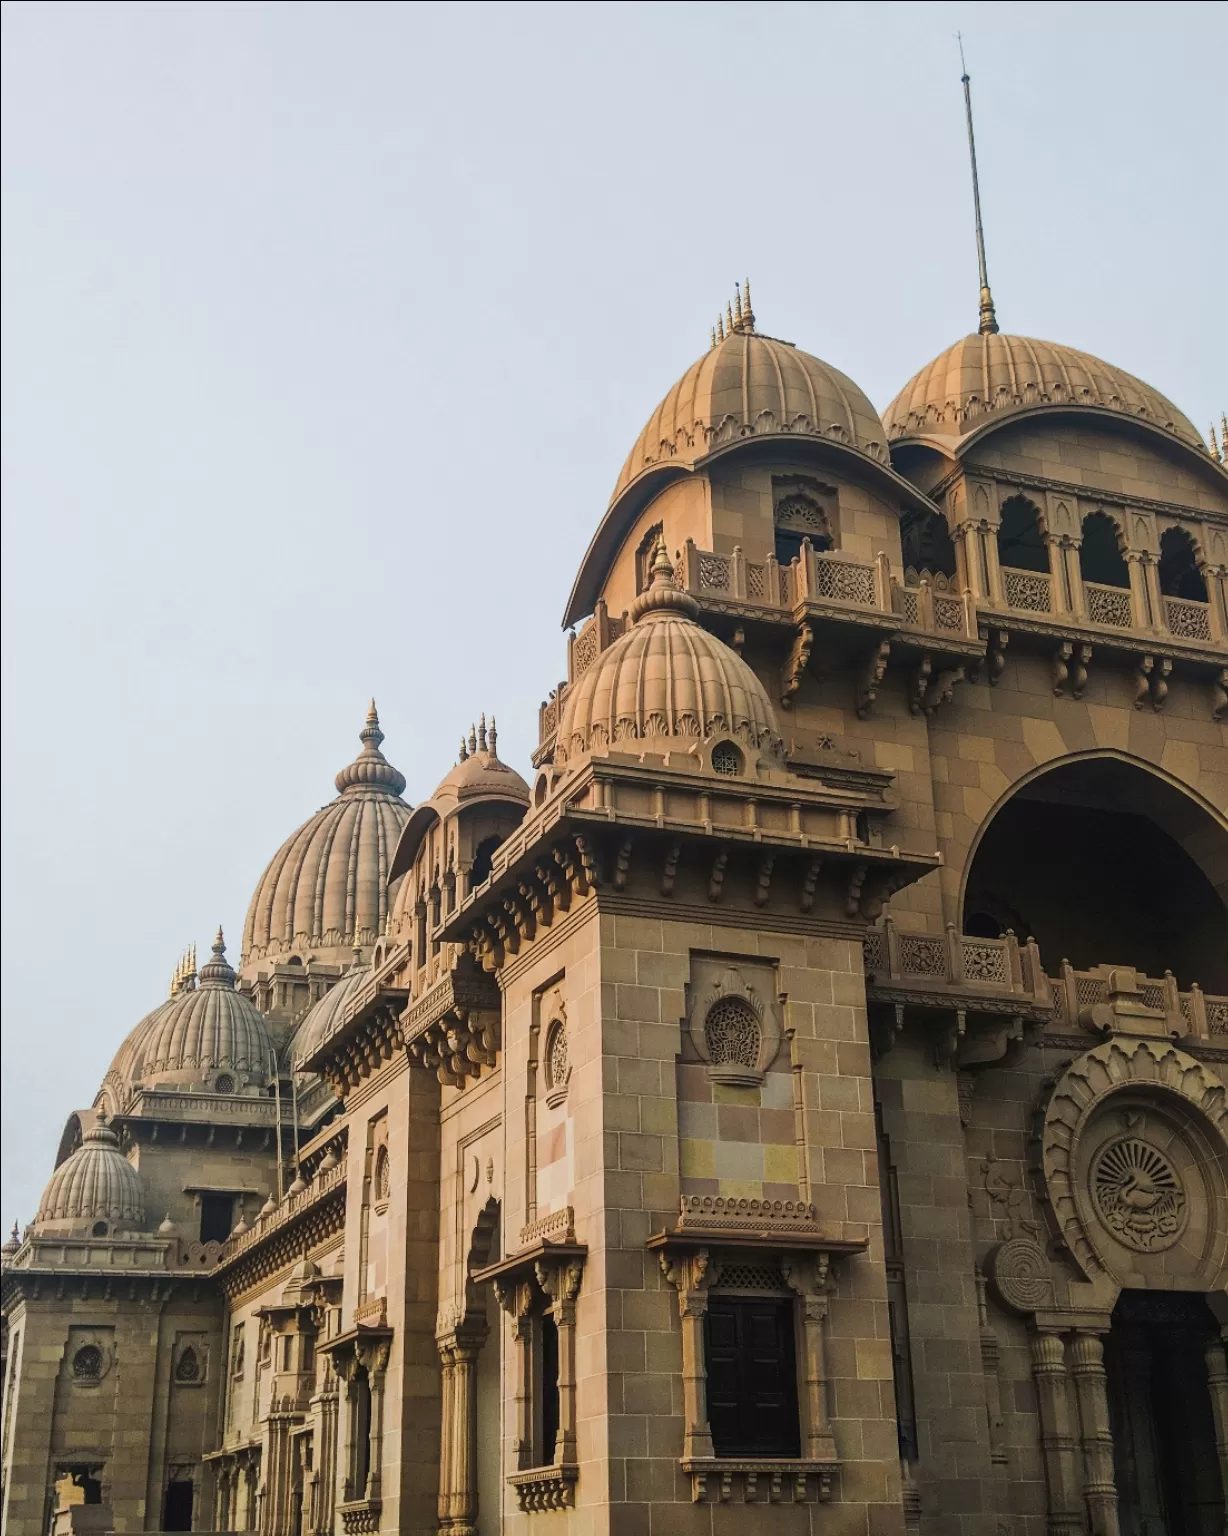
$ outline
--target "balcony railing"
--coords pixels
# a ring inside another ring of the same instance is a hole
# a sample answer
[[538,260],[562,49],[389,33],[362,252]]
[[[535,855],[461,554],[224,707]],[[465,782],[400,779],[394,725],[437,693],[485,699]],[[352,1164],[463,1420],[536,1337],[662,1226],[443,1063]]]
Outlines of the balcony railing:
[[1001,571],[1004,597],[1008,607],[1022,611],[1048,614],[1053,611],[1051,580],[1049,574],[1003,567]]
[[1170,633],[1179,638],[1209,642],[1211,638],[1210,615],[1210,605],[1200,601],[1175,597],[1166,595],[1163,600],[1166,624]]
[[1043,1008],[1049,1005],[1050,985],[1033,940],[1021,945],[1012,932],[1001,938],[980,938],[959,934],[954,924],[948,924],[943,936],[902,931],[889,916],[881,927],[868,932],[863,940],[866,974],[882,986],[929,984],[939,987],[1013,995]]
[[[1110,965],[1078,972],[1065,962],[1056,978],[1046,976],[1034,940],[1021,945],[1013,933],[994,939],[959,934],[953,924],[948,924],[944,936],[903,931],[888,917],[881,926],[866,933],[863,943],[866,974],[872,983],[885,987],[933,987],[936,993],[948,989],[955,992],[1009,994],[1050,1009],[1053,1026],[1079,1029],[1082,1010],[1109,1001]],[[1143,1006],[1164,1012],[1175,1031],[1203,1040],[1228,1036],[1228,997],[1204,993],[1197,984],[1182,992],[1171,973],[1155,979],[1139,974],[1137,978]]]
[[1128,629],[1134,626],[1130,589],[1084,581],[1083,586],[1088,617],[1094,622],[1117,628]]

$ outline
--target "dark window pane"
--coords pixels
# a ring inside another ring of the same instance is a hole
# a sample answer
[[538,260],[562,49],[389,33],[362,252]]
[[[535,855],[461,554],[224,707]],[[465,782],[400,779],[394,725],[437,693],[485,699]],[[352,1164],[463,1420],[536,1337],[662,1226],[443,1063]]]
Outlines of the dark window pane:
[[557,1325],[552,1317],[544,1314],[541,1327],[542,1363],[542,1411],[541,1415],[542,1437],[542,1465],[548,1465],[554,1461],[559,1424],[558,1357],[558,1338]]
[[792,1302],[712,1297],[706,1315],[706,1352],[709,1416],[715,1451],[718,1455],[749,1455],[800,1456],[800,1430],[796,1386]]
[[201,1198],[200,1242],[204,1243],[212,1241],[223,1242],[228,1238],[233,1225],[233,1197],[229,1195],[205,1194]]
[[184,1532],[192,1530],[192,1520],[194,1487],[192,1481],[172,1481],[167,1485],[164,1508],[163,1529],[168,1532]]

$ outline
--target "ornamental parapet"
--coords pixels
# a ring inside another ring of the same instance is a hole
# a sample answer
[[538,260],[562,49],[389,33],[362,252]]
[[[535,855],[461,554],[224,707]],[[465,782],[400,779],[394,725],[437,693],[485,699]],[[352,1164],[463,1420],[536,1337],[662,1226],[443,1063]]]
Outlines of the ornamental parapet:
[[272,1236],[301,1221],[324,1202],[344,1191],[347,1173],[346,1162],[333,1161],[330,1167],[321,1167],[309,1180],[303,1180],[305,1187],[290,1192],[272,1208],[259,1214],[246,1229],[230,1237],[223,1246],[218,1268],[219,1272],[225,1271]]

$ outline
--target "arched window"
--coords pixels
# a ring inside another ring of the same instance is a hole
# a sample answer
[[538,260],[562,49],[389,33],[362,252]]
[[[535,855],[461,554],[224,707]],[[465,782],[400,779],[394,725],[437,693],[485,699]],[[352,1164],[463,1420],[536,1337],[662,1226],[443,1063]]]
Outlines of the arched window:
[[1002,517],[997,536],[1000,565],[1010,568],[1046,573],[1050,570],[1048,554],[1041,531],[1039,513],[1035,505],[1024,496],[1019,495],[1009,498],[1002,506]]
[[1206,603],[1208,595],[1205,579],[1198,565],[1196,551],[1192,538],[1186,530],[1174,527],[1166,530],[1162,536],[1160,546],[1159,577],[1161,591],[1164,595]]
[[1117,524],[1106,513],[1096,512],[1084,518],[1082,526],[1082,540],[1080,548],[1080,569],[1083,580],[1095,584],[1129,588],[1128,568],[1121,551]]
[[955,551],[945,520],[931,512],[915,509],[906,509],[901,516],[901,534],[903,563],[907,571],[914,571],[920,576],[953,578],[956,573]]
[[482,839],[475,852],[473,864],[469,873],[469,890],[474,890],[489,878],[492,870],[493,855],[503,839],[496,835]]
[[783,565],[790,564],[800,553],[803,539],[809,539],[815,551],[826,551],[834,546],[827,512],[817,499],[796,489],[777,501],[775,509],[775,551],[778,562]]

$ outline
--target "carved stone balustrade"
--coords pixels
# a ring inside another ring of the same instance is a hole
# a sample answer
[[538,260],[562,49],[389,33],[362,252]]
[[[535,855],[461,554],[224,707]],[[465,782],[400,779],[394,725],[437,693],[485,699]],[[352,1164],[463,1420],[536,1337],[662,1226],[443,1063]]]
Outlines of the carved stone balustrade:
[[[1142,1007],[1163,1012],[1168,1032],[1175,1037],[1228,1046],[1228,997],[1204,993],[1196,983],[1182,993],[1171,971],[1160,978],[1153,978],[1137,972],[1136,979]],[[1109,1001],[1113,975],[1119,968],[1105,965],[1084,971],[1076,971],[1064,961],[1059,975],[1051,980],[1053,1007],[1051,1027],[1075,1032],[1101,1027],[1097,1010],[1105,1008]]]

